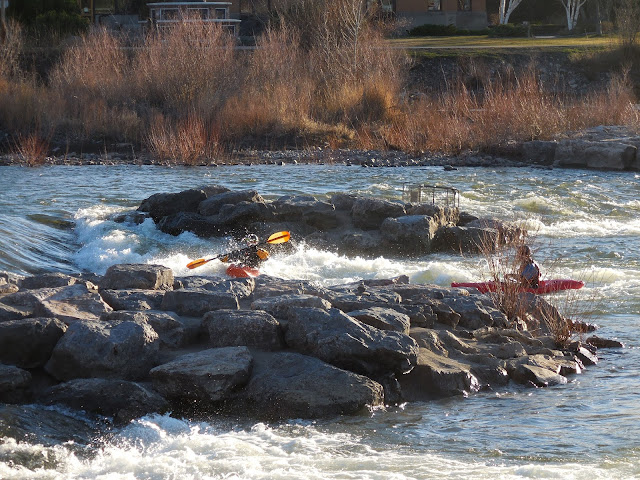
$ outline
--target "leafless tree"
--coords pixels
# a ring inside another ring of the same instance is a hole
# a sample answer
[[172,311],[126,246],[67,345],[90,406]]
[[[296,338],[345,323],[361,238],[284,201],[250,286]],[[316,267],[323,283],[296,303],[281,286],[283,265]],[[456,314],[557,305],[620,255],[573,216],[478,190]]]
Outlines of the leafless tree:
[[587,0],[559,0],[565,9],[567,21],[567,27],[569,31],[573,31],[576,25],[579,16],[580,10]]
[[500,0],[499,7],[499,24],[508,24],[510,16],[517,7],[521,4],[523,0]]

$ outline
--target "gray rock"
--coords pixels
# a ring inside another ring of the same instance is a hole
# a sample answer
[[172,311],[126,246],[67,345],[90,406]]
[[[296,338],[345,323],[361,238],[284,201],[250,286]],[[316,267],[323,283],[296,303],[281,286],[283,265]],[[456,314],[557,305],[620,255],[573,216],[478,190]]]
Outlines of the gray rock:
[[218,217],[206,217],[194,212],[179,212],[163,217],[157,221],[157,226],[159,230],[170,235],[176,236],[188,230],[201,237],[213,237],[222,236],[226,234],[225,230],[219,222]]
[[554,160],[554,166],[565,167],[591,168],[595,169],[614,170],[626,170],[632,167],[636,163],[637,149],[635,146],[619,142],[612,141],[602,142],[596,142],[577,139],[579,140],[564,140],[560,141],[556,150]]
[[113,324],[102,322],[78,322],[71,325],[57,344],[45,368],[51,375],[60,380],[92,377],[137,380],[145,377],[156,361],[160,342],[158,336],[150,325],[126,321]]
[[407,315],[388,308],[376,307],[372,307],[367,309],[352,311],[348,313],[348,315],[368,325],[381,330],[387,330],[399,332],[408,335],[410,328],[410,317]]
[[0,363],[0,402],[16,403],[24,400],[25,394],[25,390],[30,386],[32,378],[31,374],[27,371],[12,365],[5,365]]
[[553,385],[560,385],[568,383],[566,377],[545,368],[534,365],[526,364],[519,364],[510,374],[511,378],[518,383],[529,385],[533,385],[537,387],[543,387]]
[[466,227],[453,226],[455,227],[443,227],[437,230],[432,242],[432,251],[452,251],[457,253],[464,252],[477,253],[481,251],[493,251],[497,247],[500,238],[500,234],[498,230],[489,228],[483,228],[464,226]]
[[477,392],[480,387],[477,377],[471,372],[471,366],[443,356],[424,348],[420,348],[415,368],[407,374],[399,377],[404,399],[408,401],[418,401],[430,399],[434,397],[443,396],[465,395]]
[[216,310],[205,314],[203,318],[203,326],[209,332],[210,344],[214,347],[245,346],[263,350],[281,350],[284,346],[283,335],[278,322],[275,318],[266,312],[258,311]]
[[487,326],[492,326],[494,323],[493,317],[488,310],[494,313],[500,313],[494,308],[488,309],[476,296],[467,297],[463,296],[457,297],[450,297],[442,299],[442,303],[447,305],[460,316],[458,323],[459,326],[472,330],[475,330]]
[[7,364],[12,364],[22,368],[31,368],[42,367],[49,359],[55,346],[68,327],[60,321],[52,318],[27,318],[19,320],[0,322],[0,362]]
[[321,230],[326,230],[336,228],[339,224],[338,216],[336,214],[336,208],[330,203],[318,201],[314,196],[291,195],[278,198],[273,204],[277,218],[292,221],[300,222]]
[[152,413],[164,413],[169,406],[166,400],[155,392],[137,383],[123,380],[101,379],[74,379],[49,388],[40,396],[39,401],[50,405],[55,404],[61,404],[76,409],[112,417],[117,425],[123,425],[136,418]]
[[359,373],[371,374],[402,373],[410,371],[416,360],[418,348],[416,343],[410,336],[395,332],[382,331],[364,324],[335,309],[326,310],[313,308],[299,308],[289,315],[285,339],[288,346],[302,353],[315,356],[336,366]]
[[390,217],[394,218],[402,216],[406,214],[404,205],[401,203],[371,198],[358,198],[353,204],[351,212],[353,223],[355,226],[364,230],[371,230],[379,228],[385,219]]
[[324,299],[314,295],[296,294],[285,294],[278,296],[261,298],[251,303],[251,308],[255,310],[263,310],[280,319],[287,319],[292,312],[301,307],[317,308],[327,310],[331,308],[331,303]]
[[213,403],[221,400],[228,396],[233,390],[242,386],[248,381],[251,372],[253,359],[247,347],[228,347],[210,349],[191,354],[184,355],[168,363],[155,367],[149,372],[155,389],[173,402],[179,404],[183,402],[194,402]]
[[161,193],[155,194],[142,201],[138,210],[142,212],[146,212],[157,222],[160,218],[180,212],[196,212],[201,202],[207,198],[207,194],[202,189],[191,189],[176,193]]
[[241,191],[230,191],[211,196],[200,203],[197,210],[201,215],[208,216],[213,216],[219,213],[222,206],[229,204],[235,205],[241,202],[258,203],[265,203],[264,199],[255,190],[243,190]]
[[316,358],[290,352],[256,353],[252,376],[246,387],[238,393],[234,403],[244,411],[249,410],[263,418],[274,419],[299,418],[314,418],[346,414],[353,414],[371,406],[382,405],[384,396],[382,386],[369,378],[331,366]]
[[108,268],[100,284],[100,289],[123,290],[133,289],[152,290],[169,290],[173,289],[174,278],[173,271],[169,268],[159,265],[137,264],[118,264]]
[[[98,320],[101,314],[112,311],[111,307],[103,301],[97,291],[87,288],[87,284],[81,283],[70,286],[55,288],[46,288],[28,291],[23,299],[28,303],[34,301],[33,315],[40,317],[54,317],[68,324],[77,321]],[[30,294],[31,299],[27,298]]]
[[31,309],[16,307],[0,302],[0,322],[20,319],[25,318],[31,316],[33,312],[32,307]]
[[180,347],[186,343],[185,330],[184,325],[176,314],[168,312],[147,311],[142,312],[140,311],[118,311],[105,314],[100,319],[113,324],[117,322],[132,322],[149,324],[158,335],[161,347],[173,348]]
[[198,317],[202,317],[206,312],[223,309],[239,309],[240,307],[237,295],[230,293],[226,293],[201,289],[179,289],[181,290],[167,291],[163,298],[161,309],[175,312],[181,315]]
[[408,215],[397,218],[386,218],[380,227],[381,234],[387,245],[392,249],[397,246],[399,253],[406,254],[422,254],[431,252],[431,244],[439,225],[432,217],[424,215]]
[[144,290],[138,289],[116,290],[106,290],[102,289],[99,293],[103,300],[114,310],[156,310],[161,308],[162,302],[165,292],[161,290]]
[[20,287],[23,289],[35,289],[48,288],[63,287],[73,285],[80,281],[78,278],[57,272],[53,273],[47,273],[24,278],[20,283]]

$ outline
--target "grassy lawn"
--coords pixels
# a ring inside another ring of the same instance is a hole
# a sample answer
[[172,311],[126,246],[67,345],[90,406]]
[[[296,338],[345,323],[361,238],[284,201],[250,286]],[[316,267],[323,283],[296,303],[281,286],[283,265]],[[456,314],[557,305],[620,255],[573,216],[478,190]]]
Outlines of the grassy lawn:
[[534,48],[610,48],[618,45],[617,37],[609,36],[534,38],[491,38],[487,36],[450,36],[448,37],[408,37],[389,40],[394,47],[412,49],[486,49],[491,48],[504,49],[515,48],[519,49]]

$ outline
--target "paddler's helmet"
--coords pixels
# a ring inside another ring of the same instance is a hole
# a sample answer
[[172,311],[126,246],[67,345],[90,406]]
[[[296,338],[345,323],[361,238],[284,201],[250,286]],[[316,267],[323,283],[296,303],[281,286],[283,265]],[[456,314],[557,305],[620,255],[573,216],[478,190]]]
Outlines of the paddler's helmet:
[[250,246],[253,246],[258,244],[259,243],[259,239],[257,235],[253,234],[249,234],[243,238],[243,242]]

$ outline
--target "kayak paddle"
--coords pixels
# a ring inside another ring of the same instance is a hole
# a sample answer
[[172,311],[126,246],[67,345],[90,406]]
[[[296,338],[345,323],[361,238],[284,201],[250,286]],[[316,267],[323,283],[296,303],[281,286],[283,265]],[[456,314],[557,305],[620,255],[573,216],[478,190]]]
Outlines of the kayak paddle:
[[[246,247],[227,253],[219,254],[211,258],[207,259],[202,258],[191,262],[187,264],[187,268],[192,269],[196,268],[205,264],[213,260],[236,253],[245,250],[252,247]],[[290,237],[290,232],[286,231],[282,231],[273,234],[265,241],[258,244],[276,244],[285,243],[289,241]]]

